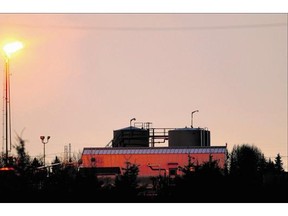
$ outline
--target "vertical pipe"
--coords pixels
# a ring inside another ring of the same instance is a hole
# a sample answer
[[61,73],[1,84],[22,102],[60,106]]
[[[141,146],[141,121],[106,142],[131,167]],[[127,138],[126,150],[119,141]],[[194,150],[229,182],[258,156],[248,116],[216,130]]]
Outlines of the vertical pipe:
[[191,128],[193,128],[193,115],[195,112],[199,112],[199,110],[194,110],[196,111],[192,111],[191,114]]
[[11,139],[12,141],[11,136],[11,96],[10,79],[10,75],[9,64],[6,66],[8,67],[7,72],[8,88],[8,97],[7,101],[8,105],[8,132],[9,140],[8,138],[9,149],[8,151],[10,152],[12,148]]
[[9,67],[8,68],[9,63],[9,59],[10,58],[6,57],[5,66],[5,164],[7,167],[8,163],[8,77],[9,71],[8,73]]
[[202,146],[202,129],[200,129],[200,146]]
[[154,139],[155,137],[153,136],[155,136],[154,132],[154,128],[152,128],[152,144],[151,142],[152,146],[150,147],[154,147],[155,142],[154,144],[155,141]]
[[195,112],[192,112],[191,115],[191,128],[193,128],[193,113]]
[[71,162],[71,143],[69,143],[69,162]]
[[3,157],[4,159],[5,145],[5,81],[6,73],[5,75],[6,71],[6,61],[5,64],[3,72],[3,93],[2,97],[3,101],[2,114],[2,149]]
[[43,160],[44,164],[44,168],[45,166],[45,143],[43,141],[43,150],[44,158]]

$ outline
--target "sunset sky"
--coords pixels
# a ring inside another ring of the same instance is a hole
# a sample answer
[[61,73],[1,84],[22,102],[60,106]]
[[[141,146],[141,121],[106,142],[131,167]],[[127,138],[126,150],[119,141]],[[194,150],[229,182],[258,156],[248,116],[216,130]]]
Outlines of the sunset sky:
[[[130,125],[130,119],[136,118],[136,122],[152,122],[152,128],[174,128],[191,127],[191,111],[199,110],[194,116],[194,127],[206,127],[211,131],[211,146],[222,146],[227,143],[230,152],[234,145],[249,144],[257,146],[267,158],[273,159],[279,152],[282,157],[285,169],[287,169],[287,14],[259,13],[226,14],[216,13],[152,13],[148,14],[102,13],[64,13],[10,14],[0,13],[0,46],[10,40],[21,40],[25,47],[13,56],[10,61],[11,83],[12,141],[16,143],[16,133],[26,141],[26,149],[31,157],[43,156],[43,145],[39,137],[43,135],[52,137],[46,146],[47,162],[58,156],[63,157],[64,147],[71,144],[72,153],[82,152],[84,147],[104,147],[113,137],[113,131]],[[0,67],[4,69],[4,59],[1,54]]]

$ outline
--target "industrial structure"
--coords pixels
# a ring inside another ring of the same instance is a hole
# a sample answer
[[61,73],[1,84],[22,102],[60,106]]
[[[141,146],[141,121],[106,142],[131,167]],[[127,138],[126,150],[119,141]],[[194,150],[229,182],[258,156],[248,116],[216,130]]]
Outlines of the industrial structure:
[[[130,126],[113,131],[113,139],[104,147],[86,147],[83,149],[80,169],[93,169],[99,177],[113,178],[122,173],[128,163],[137,165],[139,169],[138,178],[148,178],[160,176],[174,177],[178,175],[183,175],[182,168],[188,165],[189,162],[195,165],[200,165],[212,159],[217,161],[220,168],[224,168],[227,152],[227,146],[210,146],[210,131],[206,128],[193,128],[192,124],[190,128],[186,127],[182,128],[153,128],[151,122],[135,122],[133,127],[131,123],[136,118],[130,119]],[[156,146],[162,144],[161,146]]]

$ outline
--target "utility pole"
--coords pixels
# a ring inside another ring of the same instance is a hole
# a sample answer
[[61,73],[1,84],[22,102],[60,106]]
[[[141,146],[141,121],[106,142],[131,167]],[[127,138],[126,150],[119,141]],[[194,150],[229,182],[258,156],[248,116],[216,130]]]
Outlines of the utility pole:
[[46,143],[45,140],[45,136],[40,136],[40,138],[43,144],[43,152],[44,160],[43,158],[44,168],[45,166],[45,145],[49,142],[50,136],[47,136]]

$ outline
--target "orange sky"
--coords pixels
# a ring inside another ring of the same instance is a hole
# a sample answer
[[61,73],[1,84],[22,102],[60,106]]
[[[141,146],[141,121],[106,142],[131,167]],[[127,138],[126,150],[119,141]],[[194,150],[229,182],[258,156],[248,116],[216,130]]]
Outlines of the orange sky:
[[[44,150],[39,135],[50,135],[51,139],[46,146],[47,161],[53,159],[57,156],[63,156],[64,147],[71,143],[72,152],[81,152],[84,147],[104,147],[113,137],[113,130],[129,126],[131,118],[136,118],[136,122],[152,122],[154,127],[181,128],[186,126],[190,127],[192,111],[198,108],[199,112],[194,114],[194,127],[207,127],[211,133],[211,145],[215,146],[228,144],[229,151],[237,144],[252,144],[260,148],[266,157],[275,157],[277,153],[281,154],[286,169],[287,145],[287,14],[176,14],[96,14],[0,14],[0,46],[10,37],[25,42],[25,48],[11,57],[10,68],[12,74],[11,79],[12,137],[17,133],[26,141],[26,148],[31,156],[41,156]],[[1,57],[0,66],[4,69],[4,59]]]

